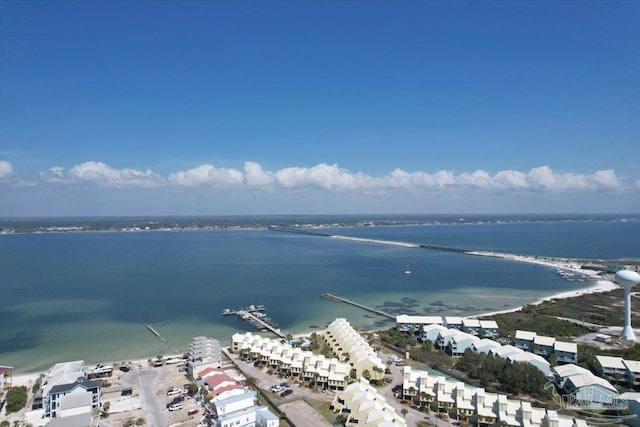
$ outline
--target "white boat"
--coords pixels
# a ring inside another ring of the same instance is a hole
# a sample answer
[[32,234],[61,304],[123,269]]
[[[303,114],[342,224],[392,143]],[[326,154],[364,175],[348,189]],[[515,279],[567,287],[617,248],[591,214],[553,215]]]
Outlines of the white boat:
[[412,272],[409,268],[409,264],[407,264],[406,270],[403,272],[407,275],[411,274]]

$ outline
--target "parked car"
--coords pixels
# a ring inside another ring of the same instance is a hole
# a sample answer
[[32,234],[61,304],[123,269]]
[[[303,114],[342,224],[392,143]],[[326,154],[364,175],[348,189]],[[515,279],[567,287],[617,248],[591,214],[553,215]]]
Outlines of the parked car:
[[167,396],[171,396],[173,395],[180,394],[181,392],[181,390],[175,387],[170,389],[167,392]]
[[192,409],[188,411],[188,414],[189,416],[197,414],[200,411],[197,409]]
[[290,384],[288,382],[284,382],[280,384],[280,386],[286,388],[290,387]]
[[293,393],[293,390],[289,389],[288,389],[284,391],[280,394],[281,397],[285,397]]
[[181,403],[177,403],[177,404],[170,405],[168,408],[169,411],[175,411],[179,410],[183,408],[183,405]]
[[122,365],[124,366],[120,366],[119,369],[120,371],[125,372],[125,373],[130,371],[130,368],[126,366]]

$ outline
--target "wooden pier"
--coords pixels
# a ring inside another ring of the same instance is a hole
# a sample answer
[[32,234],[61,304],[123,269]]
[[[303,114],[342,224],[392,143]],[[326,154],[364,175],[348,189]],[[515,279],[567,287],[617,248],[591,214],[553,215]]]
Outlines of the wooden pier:
[[343,302],[354,306],[373,313],[386,317],[395,321],[396,320],[396,316],[388,313],[384,311],[369,307],[340,296],[332,293],[326,293],[321,295],[324,298],[335,301]]
[[285,338],[285,335],[277,328],[278,324],[264,313],[265,307],[261,304],[256,306],[252,305],[238,310],[234,310],[227,308],[222,312],[222,316],[236,315],[241,319],[253,326],[259,330],[267,330],[281,338]]

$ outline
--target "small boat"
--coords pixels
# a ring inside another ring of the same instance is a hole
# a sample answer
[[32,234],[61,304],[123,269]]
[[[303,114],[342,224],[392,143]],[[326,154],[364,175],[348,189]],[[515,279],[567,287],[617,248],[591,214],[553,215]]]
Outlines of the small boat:
[[411,274],[412,272],[409,268],[409,264],[407,264],[406,270],[403,272],[407,275]]
[[225,308],[222,313],[222,315],[229,315],[233,313],[229,308]]

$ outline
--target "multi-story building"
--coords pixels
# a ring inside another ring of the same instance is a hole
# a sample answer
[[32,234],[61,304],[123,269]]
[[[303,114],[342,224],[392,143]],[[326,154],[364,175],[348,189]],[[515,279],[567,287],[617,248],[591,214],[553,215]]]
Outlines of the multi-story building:
[[221,368],[221,351],[220,342],[216,339],[199,336],[193,338],[193,339],[189,346],[187,366],[189,374],[195,377],[197,372],[206,368]]
[[341,361],[337,358],[329,358],[293,347],[289,344],[256,335],[247,332],[234,334],[231,338],[231,351],[240,355],[242,359],[258,362],[275,370],[282,375],[295,377],[309,381],[313,381],[322,387],[339,390],[344,388],[351,369],[350,365]]
[[358,332],[354,330],[346,319],[342,318],[338,318],[329,324],[323,335],[324,339],[331,348],[334,354],[342,361],[347,361],[356,372],[356,378],[363,377],[367,371],[370,379],[379,380],[384,379],[385,366],[374,350],[365,339]]
[[360,426],[373,427],[377,426],[392,427],[406,427],[406,423],[402,416],[396,414],[394,407],[387,402],[365,378],[361,378],[358,382],[353,383],[346,387],[344,391],[337,393],[333,400],[331,408],[336,413],[342,413],[346,418],[345,426],[349,427],[354,426]]
[[446,414],[453,419],[465,420],[472,424],[494,426],[504,425],[516,427],[557,427],[561,426],[576,427],[585,427],[586,423],[582,420],[559,416],[556,412],[532,406],[529,402],[511,399],[505,395],[497,393],[489,393],[482,389],[468,386],[461,382],[447,381],[444,376],[433,376],[425,371],[416,371],[407,365],[403,373],[402,398],[419,405],[429,405],[433,411]]

